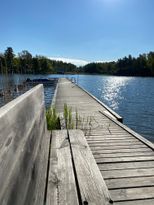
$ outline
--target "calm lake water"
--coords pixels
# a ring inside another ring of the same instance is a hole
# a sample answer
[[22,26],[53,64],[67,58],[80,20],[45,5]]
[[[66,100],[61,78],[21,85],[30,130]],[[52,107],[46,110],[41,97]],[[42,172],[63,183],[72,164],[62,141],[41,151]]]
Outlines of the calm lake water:
[[[106,104],[124,118],[124,124],[128,125],[131,128],[147,138],[148,139],[154,142],[154,78],[129,77],[101,76],[103,75],[43,75],[45,76],[39,75],[14,75],[12,78],[12,82],[17,82],[18,83],[23,80],[29,77],[30,78],[51,77],[49,78],[58,77],[72,77],[76,80],[79,85],[87,90],[95,96]],[[47,104],[49,105],[54,92],[54,88],[45,88],[45,95],[47,100]],[[0,78],[0,82],[2,82],[2,78]]]

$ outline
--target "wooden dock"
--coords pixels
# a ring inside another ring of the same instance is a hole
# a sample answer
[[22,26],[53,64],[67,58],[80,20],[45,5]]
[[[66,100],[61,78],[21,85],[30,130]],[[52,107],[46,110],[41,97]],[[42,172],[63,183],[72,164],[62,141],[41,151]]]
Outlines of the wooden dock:
[[[70,137],[68,141],[64,141],[68,139],[68,135],[72,136],[73,134],[66,134],[66,130],[61,136],[61,133],[59,137],[63,136],[62,141],[56,142],[58,133],[53,133],[51,142],[49,176],[49,183],[47,195],[47,204],[67,204],[66,201],[51,203],[51,201],[57,197],[56,187],[53,186],[53,173],[55,173],[57,169],[57,163],[61,163],[59,165],[67,175],[67,182],[65,177],[66,175],[61,173],[63,180],[65,181],[61,188],[61,192],[57,193],[60,195],[64,193],[70,197],[72,197],[72,204],[108,204],[112,203],[116,205],[154,205],[154,145],[150,142],[124,125],[122,123],[122,118],[103,104],[90,94],[76,85],[65,79],[59,79],[54,101],[56,108],[59,113],[63,112],[64,103],[71,107],[75,116],[76,110],[83,119],[90,119],[87,125],[79,127],[83,130],[85,136],[83,146],[87,146],[93,157],[92,164],[98,175],[101,173],[102,179],[99,181],[93,170],[90,172],[94,177],[94,181],[92,182],[90,177],[87,176],[86,166],[90,166],[87,161],[81,159],[85,157],[80,158],[80,154],[82,154],[82,142],[80,145],[80,150],[76,150],[72,148],[80,134],[76,137]],[[72,160],[71,156],[68,158],[68,152],[73,155],[73,160],[71,165],[67,163],[68,167],[64,167],[64,163],[65,159],[67,162]],[[57,155],[58,144],[53,143],[60,143],[60,146],[65,147],[69,147],[70,150],[66,149],[61,152],[59,150]],[[96,193],[99,189],[94,189],[99,186],[101,187],[100,193]],[[62,156],[61,161],[57,162],[58,156]],[[89,187],[93,187],[90,192]],[[103,194],[103,199],[99,199]],[[86,161],[88,165],[84,165]],[[96,183],[96,187],[92,186]],[[70,184],[67,184],[69,179]],[[96,200],[91,200],[91,197]],[[103,186],[104,191],[101,190]],[[98,203],[96,202],[98,198]]]

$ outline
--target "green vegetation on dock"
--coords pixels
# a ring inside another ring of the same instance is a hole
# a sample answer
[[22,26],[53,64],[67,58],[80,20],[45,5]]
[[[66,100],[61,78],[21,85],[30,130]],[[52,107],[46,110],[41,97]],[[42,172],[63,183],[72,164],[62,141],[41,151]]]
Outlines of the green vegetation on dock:
[[74,124],[72,116],[72,108],[67,106],[67,104],[64,104],[64,106],[63,113],[61,117],[59,116],[61,115],[57,114],[55,107],[53,107],[49,108],[46,112],[47,128],[49,130],[57,130],[62,128],[67,129],[72,129],[74,128]]
[[87,133],[87,131],[91,130],[92,124],[92,123],[94,120],[92,116],[88,116],[85,118],[80,116],[77,110],[77,108],[73,114],[72,109],[72,107],[69,107],[66,103],[64,104],[63,113],[59,114],[57,112],[55,108],[56,107],[52,107],[47,110],[46,113],[47,129],[50,130],[68,129],[81,129],[83,130],[86,135]]
[[61,129],[60,123],[60,119],[57,113],[55,108],[53,107],[54,108],[50,108],[46,111],[46,115],[47,127],[48,130],[56,130]]
[[68,129],[73,129],[74,127],[73,119],[72,118],[72,108],[67,106],[67,104],[64,104],[64,111],[63,115],[65,123],[65,128]]

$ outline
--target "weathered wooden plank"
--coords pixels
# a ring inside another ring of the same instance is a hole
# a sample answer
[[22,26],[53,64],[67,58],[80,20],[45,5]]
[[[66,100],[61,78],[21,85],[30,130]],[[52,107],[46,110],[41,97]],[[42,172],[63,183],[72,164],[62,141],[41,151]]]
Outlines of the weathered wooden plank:
[[145,147],[141,148],[136,148],[135,150],[133,149],[120,149],[116,150],[108,149],[110,150],[98,149],[99,150],[92,149],[93,154],[97,153],[108,154],[119,154],[117,153],[121,154],[124,153],[125,154],[132,153],[133,155],[134,152],[137,153],[139,152],[140,154],[140,152],[144,154],[145,151],[145,154],[150,152],[152,151],[148,148],[143,148]]
[[26,200],[25,201],[24,205],[36,205],[40,204],[42,205],[44,204],[44,200],[46,184],[47,172],[47,168],[49,153],[49,147],[50,133],[49,131],[46,135],[40,142],[37,154],[36,153],[36,157],[33,163],[32,175],[31,180],[28,187]]
[[105,181],[107,185],[108,188],[111,189],[128,188],[135,187],[133,188],[137,187],[154,186],[154,176],[145,176],[143,177],[132,177],[126,178],[110,179],[106,179]]
[[119,136],[123,137],[121,136],[129,136],[127,137],[133,136],[128,133],[117,133],[113,134],[115,133],[110,133],[109,131],[105,133],[101,130],[103,130],[103,128],[98,132],[97,130],[93,131],[95,130],[91,131],[92,132],[88,135],[92,137],[97,136],[113,137]]
[[87,138],[88,143],[97,142],[104,142],[102,143],[107,142],[134,142],[139,141],[133,138],[126,138],[128,137],[124,138],[110,138],[112,137],[106,138],[103,137],[99,139],[97,138],[89,139]]
[[111,131],[108,129],[100,128],[100,129],[99,131],[99,127],[97,130],[91,130],[90,136],[91,135],[98,135],[96,136],[101,135],[108,135],[108,134],[112,136],[113,135],[125,135],[126,134],[123,130],[119,131],[120,130],[115,131]]
[[102,174],[104,179],[113,179],[117,178],[130,177],[149,176],[154,176],[154,168],[139,168],[141,169],[137,168],[139,169],[130,169],[126,170],[128,169],[122,170],[115,170],[101,171]]
[[[8,205],[13,204],[18,205],[29,204],[29,205],[33,204],[41,205],[44,203],[45,181],[46,179],[48,155],[48,143],[49,137],[46,130],[45,113],[43,90],[43,85],[38,85],[21,96],[12,101],[0,109],[0,142],[1,146],[0,153],[0,181],[1,185],[0,188],[0,203],[4,205]],[[40,164],[41,161],[44,164]],[[43,149],[46,147],[46,150]],[[36,188],[39,186],[39,189]]]
[[124,142],[126,141],[116,142],[95,142],[95,140],[92,144],[92,142],[87,144],[90,144],[88,145],[92,147],[100,145],[100,147],[101,145],[103,149],[104,146],[113,146],[111,145],[116,146],[121,146],[125,145],[123,146],[128,145],[141,145],[143,144],[139,141],[131,142],[133,141]]
[[103,116],[104,115],[107,117],[113,122],[118,125],[120,126],[118,127],[120,127],[125,131],[133,136],[138,139],[147,146],[154,150],[154,144],[140,135],[134,131],[130,129],[130,128],[125,125],[121,123],[106,115],[100,111],[100,114],[101,112]]
[[154,168],[154,161],[142,161],[140,162],[126,162],[112,163],[100,164],[98,165],[100,170],[104,171],[107,170],[114,170],[129,169],[144,168],[148,167],[150,168]]
[[144,199],[146,200],[143,199],[141,200],[137,200],[133,201],[135,200],[129,201],[115,202],[114,205],[154,205],[154,199]]
[[[154,198],[154,187],[144,187],[140,188],[136,188],[120,189],[110,190],[110,192],[114,202],[117,201],[122,201],[131,200],[148,199]],[[136,205],[135,202],[135,200],[134,203]]]
[[50,161],[49,174],[47,191],[47,195],[46,204],[49,205],[77,205],[79,204],[78,199],[75,180],[74,175],[72,162],[70,149],[68,139],[67,132],[66,130],[60,131],[53,131],[52,134],[51,150]]
[[115,158],[117,157],[113,158],[100,158],[96,159],[96,162],[99,163],[105,163],[120,162],[128,162],[133,161],[131,162],[142,161],[148,161],[152,160],[152,161],[154,160],[154,156],[146,156],[142,157],[138,156],[139,157],[121,157]]
[[84,133],[79,130],[69,130],[69,135],[73,156],[73,158],[77,175],[82,200],[82,204],[85,200],[89,205],[95,204],[96,205],[104,204],[108,204],[111,199],[108,190],[101,174],[96,163],[87,143],[85,138],[83,134]]
[[111,145],[106,146],[102,146],[96,145],[98,146],[93,146],[89,145],[92,151],[93,150],[103,150],[101,149],[106,150],[112,150],[127,149],[133,149],[133,150],[137,148],[146,148],[148,147],[143,144],[139,145],[137,145],[131,144],[133,145],[128,145],[114,146],[109,146]]
[[[110,136],[111,138],[115,138],[120,137],[120,138],[124,137],[128,137],[129,139],[129,137],[134,138],[131,134],[127,133],[123,133],[118,135],[117,134],[113,134],[111,135],[110,133],[102,135],[101,133],[98,134],[97,135],[97,130],[95,130],[96,132],[92,134],[96,134],[94,135],[90,135],[87,137],[92,138],[96,138],[94,137],[98,138],[96,137],[101,138],[105,138]],[[100,128],[100,132],[103,130],[101,129],[105,129],[103,127],[101,128],[98,127],[99,130]]]
[[53,98],[52,99],[51,107],[55,106],[53,107],[55,107],[57,96],[57,94],[59,86],[59,80],[58,78],[58,82],[55,89]]
[[126,141],[124,142],[131,141],[137,141],[132,138],[115,138],[115,139],[110,137],[108,138],[99,138],[101,139],[95,138],[86,138],[88,143],[91,142],[95,141],[98,142],[96,141],[109,142],[117,142]]
[[47,188],[46,192],[45,201],[46,204],[50,204],[51,203],[50,200],[52,200],[52,204],[54,205],[58,205],[57,195],[58,191],[58,185],[57,187],[58,179],[57,175],[58,169],[58,164],[57,147],[57,141],[56,134],[55,136],[52,132],[52,138],[50,146],[49,159],[48,175],[47,182]]
[[140,156],[154,156],[154,153],[152,151],[146,152],[135,152],[137,151],[126,153],[101,153],[101,151],[93,151],[93,154],[95,158],[99,158],[102,157],[107,158],[122,157],[128,157],[135,156],[133,157],[137,156],[135,157]]

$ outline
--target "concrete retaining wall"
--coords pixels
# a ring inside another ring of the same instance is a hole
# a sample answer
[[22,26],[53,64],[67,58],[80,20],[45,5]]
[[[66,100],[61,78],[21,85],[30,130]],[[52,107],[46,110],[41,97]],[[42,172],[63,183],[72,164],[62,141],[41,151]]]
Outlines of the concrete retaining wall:
[[6,105],[0,109],[0,204],[3,205],[43,205],[44,201],[45,188],[47,168],[48,157],[49,143],[49,134],[46,129],[45,112],[44,94],[43,89],[43,85],[38,85],[32,89],[11,102]]

